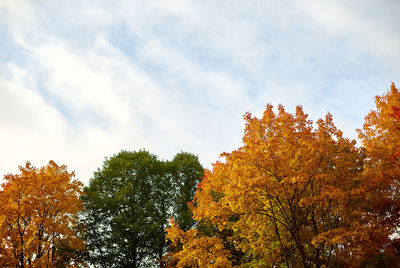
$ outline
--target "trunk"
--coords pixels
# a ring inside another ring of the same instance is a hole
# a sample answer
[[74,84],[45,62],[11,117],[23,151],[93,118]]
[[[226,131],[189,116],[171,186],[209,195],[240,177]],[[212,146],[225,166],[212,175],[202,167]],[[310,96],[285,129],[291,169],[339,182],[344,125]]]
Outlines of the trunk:
[[132,251],[131,266],[131,268],[136,268],[137,266],[137,250],[135,246]]
[[163,262],[162,260],[163,254],[163,247],[160,247],[159,252],[159,258],[160,268],[164,267],[163,266]]

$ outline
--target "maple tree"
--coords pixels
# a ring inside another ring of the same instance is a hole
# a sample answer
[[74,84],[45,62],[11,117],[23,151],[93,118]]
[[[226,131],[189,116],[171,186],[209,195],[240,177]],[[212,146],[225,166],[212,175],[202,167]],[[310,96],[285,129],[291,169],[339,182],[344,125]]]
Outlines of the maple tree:
[[[397,106],[392,106],[393,113],[389,114],[391,117],[395,118],[395,119],[399,124],[400,122],[400,106],[396,107]],[[396,158],[400,156],[400,148],[397,149],[399,150],[390,156],[392,158]],[[398,125],[397,128],[398,131],[400,129],[400,125]]]
[[375,101],[376,105],[376,109],[371,111],[365,118],[365,122],[362,129],[358,131],[360,139],[365,150],[366,159],[362,176],[362,189],[365,202],[359,208],[362,214],[363,223],[362,236],[365,238],[358,243],[360,255],[368,262],[387,262],[393,265],[400,265],[400,259],[395,256],[400,256],[400,165],[399,161],[400,135],[400,126],[399,122],[400,116],[400,93],[393,82],[390,89],[386,94],[376,97]]
[[9,174],[5,176],[0,192],[0,267],[50,267],[61,266],[66,267],[79,263],[78,253],[84,251],[84,242],[78,237],[75,228],[76,214],[82,210],[82,204],[78,196],[81,192],[82,184],[76,180],[72,180],[74,173],[69,173],[64,165],[59,166],[51,160],[48,165],[37,169],[28,162],[24,167],[20,167],[20,174]]
[[[215,262],[232,258],[231,252],[240,250],[242,254],[239,265],[255,267],[278,266],[283,265],[289,267],[319,267],[333,263],[339,264],[350,254],[347,249],[352,243],[349,239],[354,232],[353,223],[359,218],[352,210],[353,194],[356,192],[363,161],[362,156],[354,141],[342,137],[342,132],[334,126],[331,115],[327,114],[324,120],[318,120],[316,130],[299,105],[295,115],[286,112],[282,106],[278,107],[278,114],[274,113],[272,105],[268,105],[261,119],[254,118],[248,112],[245,116],[246,124],[242,147],[230,153],[224,153],[225,161],[214,163],[212,171],[207,172],[197,190],[192,207],[195,220],[209,222],[221,232],[228,232],[230,235],[216,242],[216,246],[223,243],[224,247],[213,253],[213,261],[208,265],[218,267]],[[167,230],[170,240],[183,242],[183,247],[172,256],[176,258],[178,267],[189,265],[188,259],[197,260],[196,265],[192,262],[191,266],[200,265],[200,260],[193,248],[207,250],[208,246],[204,241],[211,238],[198,235],[199,230],[190,230],[184,234],[174,224]]]
[[167,229],[167,234],[166,238],[170,240],[170,251],[164,256],[166,264],[166,267],[206,267],[210,266],[219,267],[231,267],[232,265],[233,257],[229,249],[226,248],[226,237],[223,237],[222,232],[217,231],[210,225],[197,226],[197,228],[185,231],[181,229],[174,219],[170,219],[170,225]]

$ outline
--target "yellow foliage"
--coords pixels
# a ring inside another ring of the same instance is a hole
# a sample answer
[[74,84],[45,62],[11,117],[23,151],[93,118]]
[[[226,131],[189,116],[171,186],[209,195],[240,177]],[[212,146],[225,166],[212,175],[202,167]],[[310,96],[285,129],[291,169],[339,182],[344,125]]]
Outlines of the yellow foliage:
[[172,242],[171,246],[176,248],[182,245],[182,249],[171,256],[167,256],[171,259],[168,262],[179,268],[180,267],[232,267],[231,263],[229,251],[224,248],[223,241],[217,237],[209,237],[202,234],[196,229],[189,230],[185,232],[179,228],[174,220],[170,221],[171,226],[167,230],[167,238]]
[[[359,149],[355,147],[355,142],[342,137],[342,132],[335,127],[330,114],[317,121],[316,128],[303,111],[301,106],[297,107],[295,116],[286,112],[282,106],[278,106],[278,114],[274,113],[272,105],[268,105],[261,119],[253,117],[248,112],[245,116],[246,124],[242,147],[230,153],[224,153],[225,161],[214,163],[212,171],[207,171],[203,180],[199,185],[192,206],[194,220],[209,222],[221,232],[229,229],[230,235],[225,240],[243,253],[240,265],[251,267],[294,266],[307,266],[327,264],[333,258],[332,253],[336,249],[336,257],[340,259],[338,246],[322,238],[328,233],[332,241],[343,241],[340,230],[351,233],[354,217],[349,206],[351,195],[357,184],[362,162]],[[191,230],[184,234],[180,233],[183,250],[174,255],[180,262],[184,257],[186,265],[196,258],[198,266],[201,259],[211,260],[199,253],[194,258],[188,251],[195,251],[194,245],[205,243],[205,238],[212,241],[213,237],[202,238],[198,240],[188,237],[195,237]],[[168,230],[170,239],[178,237],[176,227]],[[214,241],[216,246],[221,241]]]
[[82,184],[76,180],[70,181],[74,173],[68,173],[65,166],[59,166],[52,161],[47,166],[37,169],[29,163],[20,168],[21,173],[16,175],[9,174],[5,176],[5,180],[0,191],[0,249],[0,264],[5,266],[12,265],[39,267],[52,267],[65,258],[72,258],[70,250],[84,250],[84,242],[77,237],[73,229],[75,222],[74,216],[82,209],[82,204],[78,197],[81,192]]

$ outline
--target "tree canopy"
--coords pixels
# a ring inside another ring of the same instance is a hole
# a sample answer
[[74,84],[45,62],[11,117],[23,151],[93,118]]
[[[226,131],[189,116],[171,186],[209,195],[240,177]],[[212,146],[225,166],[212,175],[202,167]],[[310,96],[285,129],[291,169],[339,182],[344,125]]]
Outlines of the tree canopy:
[[24,167],[20,167],[20,174],[10,174],[5,176],[5,181],[0,192],[0,267],[56,267],[66,267],[80,262],[80,257],[78,253],[84,251],[84,243],[78,236],[74,228],[76,221],[76,214],[83,209],[82,204],[78,197],[81,192],[82,183],[71,178],[75,175],[66,171],[66,166],[59,166],[51,160],[48,165],[39,169],[28,163]]
[[148,267],[155,266],[157,259],[159,267],[163,266],[162,257],[166,251],[165,230],[167,226],[169,217],[175,216],[183,229],[188,229],[194,224],[186,203],[192,199],[197,182],[203,174],[203,169],[196,156],[186,153],[178,153],[171,162],[158,160],[156,156],[144,150],[134,152],[130,151],[123,151],[105,160],[102,168],[97,171],[86,188],[82,199],[85,206],[85,211],[82,223],[86,230],[85,240],[89,254],[89,262],[104,267]]
[[254,267],[305,267],[377,265],[399,264],[399,221],[400,217],[399,166],[400,131],[398,118],[400,103],[400,94],[393,84],[388,94],[376,98],[377,109],[368,114],[363,129],[359,131],[362,147],[357,147],[356,142],[343,137],[342,132],[334,126],[332,116],[328,114],[314,124],[303,111],[302,107],[298,106],[294,115],[287,113],[281,105],[275,115],[272,105],[268,105],[262,117],[258,119],[249,113],[245,115],[246,124],[243,139],[243,146],[229,153],[223,153],[224,160],[214,164],[212,171],[208,171],[200,183],[192,203],[193,218],[199,223],[199,227],[188,231],[181,230],[172,220],[167,237],[171,240],[174,253],[169,259],[178,267],[229,267],[233,266]]
[[366,159],[362,176],[362,184],[363,202],[360,208],[364,224],[361,230],[363,239],[359,241],[359,251],[364,258],[375,263],[383,262],[396,263],[400,266],[400,164],[400,120],[399,112],[400,106],[400,92],[392,82],[390,90],[381,96],[376,96],[375,101],[376,105],[376,109],[371,111],[365,118],[365,122],[362,129],[358,130],[360,139],[365,151]]

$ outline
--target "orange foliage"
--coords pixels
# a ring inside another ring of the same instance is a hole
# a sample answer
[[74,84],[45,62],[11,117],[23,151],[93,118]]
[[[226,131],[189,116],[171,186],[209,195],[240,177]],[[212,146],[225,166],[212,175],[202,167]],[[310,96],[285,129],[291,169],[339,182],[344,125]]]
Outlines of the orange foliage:
[[74,173],[68,173],[65,166],[59,166],[51,160],[48,165],[39,169],[35,168],[29,163],[20,168],[20,174],[14,175],[10,174],[5,176],[5,180],[0,191],[0,266],[37,267],[52,267],[56,266],[68,267],[74,257],[75,251],[84,249],[83,241],[77,237],[76,233],[73,229],[75,221],[74,217],[83,207],[78,197],[81,192],[82,184],[76,180],[71,181]]
[[178,248],[181,246],[183,247],[174,254],[168,254],[167,259],[168,267],[232,267],[230,259],[230,252],[224,248],[224,243],[222,239],[218,237],[209,237],[201,233],[199,230],[195,229],[184,231],[179,228],[174,220],[170,221],[171,226],[167,230],[168,235],[165,237],[171,241],[170,248]]
[[366,160],[362,180],[362,187],[365,192],[364,196],[365,204],[360,208],[363,213],[363,219],[365,223],[364,235],[367,239],[362,243],[360,243],[361,251],[365,257],[382,256],[389,258],[392,266],[396,261],[400,266],[400,259],[394,257],[400,255],[400,168],[398,155],[400,146],[400,131],[399,120],[400,116],[398,107],[400,107],[400,92],[392,82],[390,90],[384,95],[375,97],[376,110],[371,111],[365,118],[365,122],[362,130],[359,130],[359,136],[365,149]]
[[[400,123],[400,106],[398,107],[392,106],[393,113],[389,114],[391,116],[399,123]],[[390,156],[391,158],[395,158],[400,157],[400,148],[397,149],[399,150]],[[400,124],[398,124],[397,129],[400,129]]]
[[[224,153],[225,161],[214,164],[212,172],[208,171],[199,185],[193,203],[194,219],[198,221],[209,221],[221,231],[230,230],[231,236],[226,240],[243,254],[240,265],[251,267],[270,267],[282,265],[292,267],[303,266],[303,267],[327,265],[333,262],[339,263],[348,257],[347,247],[351,245],[350,238],[357,226],[353,224],[358,215],[352,213],[351,205],[353,196],[357,195],[358,176],[361,170],[362,160],[359,150],[355,146],[355,142],[342,137],[342,133],[333,125],[331,114],[326,115],[325,119],[318,120],[316,130],[299,105],[295,115],[287,113],[282,106],[278,107],[279,114],[274,114],[272,105],[268,105],[261,119],[257,119],[249,114],[245,114],[246,126],[243,141],[244,145],[231,153]],[[184,233],[173,226],[169,231],[169,237],[176,238],[170,233],[180,233],[179,237],[183,237],[183,250],[174,255],[177,259],[191,257],[181,252],[193,245],[191,238],[197,229]],[[187,261],[186,265],[194,267],[200,264]]]
[[[362,130],[358,130],[363,147],[355,148],[355,142],[342,137],[342,133],[333,126],[331,114],[318,121],[316,130],[299,105],[294,116],[286,112],[282,106],[278,107],[279,114],[275,114],[269,104],[261,119],[245,114],[246,126],[243,141],[244,145],[231,153],[224,153],[225,161],[214,164],[212,171],[208,171],[199,185],[192,204],[193,218],[200,223],[205,222],[228,235],[212,242],[219,248],[214,253],[226,260],[232,260],[234,250],[242,252],[234,263],[244,267],[320,267],[324,266],[369,267],[400,267],[400,121],[400,93],[393,83],[386,94],[376,97],[376,109],[367,114]],[[181,245],[170,254],[170,258],[192,267],[208,267],[210,259],[201,253],[190,254],[198,244],[200,248],[208,248],[207,239],[220,238],[214,234],[206,234],[199,229],[183,232],[174,223],[168,230],[168,237],[173,241],[180,241]],[[220,265],[228,268],[232,263]],[[207,265],[200,263],[207,258]]]

